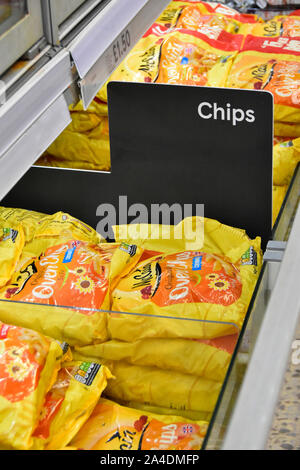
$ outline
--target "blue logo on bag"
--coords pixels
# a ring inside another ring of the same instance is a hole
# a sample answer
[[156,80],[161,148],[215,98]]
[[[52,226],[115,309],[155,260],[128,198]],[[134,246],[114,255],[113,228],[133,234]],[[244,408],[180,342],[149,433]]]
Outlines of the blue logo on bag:
[[74,253],[76,249],[76,246],[74,246],[74,247],[67,250],[64,257],[63,262],[64,263],[68,263],[72,260]]
[[192,269],[193,271],[197,270],[201,270],[202,268],[202,260],[203,256],[202,255],[200,256],[194,257],[193,260],[192,265]]

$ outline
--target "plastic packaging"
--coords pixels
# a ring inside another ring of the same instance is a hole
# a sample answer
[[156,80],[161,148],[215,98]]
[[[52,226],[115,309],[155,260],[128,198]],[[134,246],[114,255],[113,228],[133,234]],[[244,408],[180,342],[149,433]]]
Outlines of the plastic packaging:
[[95,407],[108,381],[112,376],[106,367],[96,362],[74,362],[63,363],[58,375],[57,380],[47,394],[42,409],[38,425],[34,431],[33,436],[33,442],[32,450],[59,450],[66,446],[76,434],[87,420]]
[[150,413],[145,414],[140,411],[121,406],[111,401],[101,399],[90,418],[70,444],[71,448],[90,450],[200,450],[207,428],[207,423],[204,421],[195,422],[176,416],[167,416],[157,415]]
[[25,450],[30,448],[32,444],[32,433],[36,426],[43,403],[46,394],[56,379],[61,363],[69,354],[67,345],[60,345],[57,341],[44,337],[35,331],[0,323],[0,449],[12,449]]

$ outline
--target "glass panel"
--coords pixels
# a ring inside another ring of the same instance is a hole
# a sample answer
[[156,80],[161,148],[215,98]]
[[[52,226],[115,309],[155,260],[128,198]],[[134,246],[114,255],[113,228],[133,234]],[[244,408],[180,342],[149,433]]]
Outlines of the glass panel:
[[228,370],[219,398],[212,416],[203,446],[206,449],[220,449],[228,423],[229,423],[238,393],[243,381],[247,366],[250,361],[251,355],[268,302],[270,295],[270,291],[268,287],[268,265],[265,263],[262,270],[260,278],[245,320],[244,327],[241,333]]
[[[265,262],[254,294],[236,347],[214,411],[209,426],[203,445],[204,449],[220,449],[222,445],[223,439],[233,411],[239,391],[249,364],[259,331],[271,294],[271,286],[275,284],[271,281],[274,277],[274,273],[278,268],[278,263],[267,263]],[[276,224],[274,228],[273,239],[279,241],[288,241],[289,236],[292,227],[295,214],[299,205],[300,195],[300,165],[298,165]]]
[[288,238],[299,203],[300,199],[300,165],[299,163],[296,169],[287,194],[276,223],[274,227],[273,235],[273,239],[279,241],[286,241]]
[[[66,347],[66,343],[71,344],[72,359],[87,364],[100,363],[109,368],[115,378],[109,382],[101,397],[131,409],[128,413],[148,418],[149,427],[155,413],[155,427],[161,418],[163,425],[179,425],[186,430],[187,435],[171,435],[172,439],[156,443],[150,433],[147,437],[145,445],[150,445],[157,449],[182,449],[182,438],[187,446],[188,439],[193,440],[190,449],[200,450],[207,427],[220,392],[227,368],[237,342],[239,332],[237,326],[231,323],[195,320],[195,318],[176,318],[164,315],[137,314],[84,308],[58,306],[6,300],[0,300],[0,344],[9,329],[6,325],[14,325],[35,330],[49,337],[53,337]],[[13,366],[13,355],[2,354],[6,347],[3,343],[0,352],[0,362],[10,361],[10,370]],[[90,380],[89,376],[84,375],[81,380]],[[126,332],[127,341],[121,340]],[[105,339],[106,329],[110,336]],[[116,430],[121,425],[116,421]],[[137,336],[144,338],[136,341]],[[112,414],[113,420],[119,419]],[[31,336],[22,334],[22,338]],[[128,341],[130,335],[133,341]]]
[[7,31],[9,29],[15,24],[23,17],[24,17],[27,11],[27,4],[26,0],[0,0],[0,35]]

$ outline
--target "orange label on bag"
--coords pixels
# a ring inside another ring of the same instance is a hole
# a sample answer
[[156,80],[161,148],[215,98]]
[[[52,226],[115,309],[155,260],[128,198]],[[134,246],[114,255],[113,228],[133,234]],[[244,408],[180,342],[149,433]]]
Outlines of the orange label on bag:
[[245,53],[240,54],[235,61],[227,81],[227,86],[236,88],[250,88],[258,90],[269,90],[273,94],[275,104],[279,104],[294,107],[300,107],[300,96],[299,92],[300,84],[300,61],[292,60],[280,60],[270,54],[266,55],[260,55],[250,51]]
[[196,448],[201,445],[201,439],[196,437],[200,430],[200,426],[193,423],[175,423],[167,424],[154,419],[150,419],[145,415],[141,415],[139,419],[135,421],[133,427],[125,426],[120,426],[116,431],[109,434],[103,438],[104,449],[135,450],[133,449],[148,450],[184,450]]
[[[97,245],[91,245],[87,243],[78,241],[69,241],[64,244],[49,248],[42,256],[30,260],[14,277],[11,284],[1,292],[4,298],[16,301],[32,302],[55,305],[68,306],[99,308],[105,298],[108,288],[109,268],[113,250],[105,249]],[[85,315],[92,315],[92,311],[82,311]]]
[[200,450],[207,428],[207,422],[201,421],[196,422],[179,417],[158,415],[151,413],[144,414],[140,411],[133,409],[121,406],[111,401],[104,399],[100,399],[90,418],[75,437],[71,444],[79,449],[94,450],[125,450],[123,451],[135,450]]
[[157,258],[139,265],[130,275],[122,280],[118,286],[118,292],[123,291],[125,298],[127,290],[136,292],[137,300],[142,302],[150,300],[160,307],[181,303],[212,303],[227,306],[235,302],[241,296],[242,286],[239,270],[235,266],[219,256],[200,252],[187,251]]

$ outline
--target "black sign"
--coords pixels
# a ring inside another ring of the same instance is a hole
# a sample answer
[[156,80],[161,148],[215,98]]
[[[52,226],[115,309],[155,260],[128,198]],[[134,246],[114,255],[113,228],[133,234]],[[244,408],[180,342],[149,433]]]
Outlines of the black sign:
[[67,170],[32,168],[1,204],[24,207],[49,213],[60,210],[70,213],[96,228],[99,218],[95,212],[101,203],[110,203],[119,211],[119,196],[127,196],[127,205],[142,203],[150,209],[151,204],[204,204],[204,215],[229,225],[245,229],[250,237],[262,236],[264,246],[270,237],[272,221],[272,161],[273,139],[273,97],[269,92],[172,85],[146,84],[111,82],[108,87],[112,171],[108,174]]

